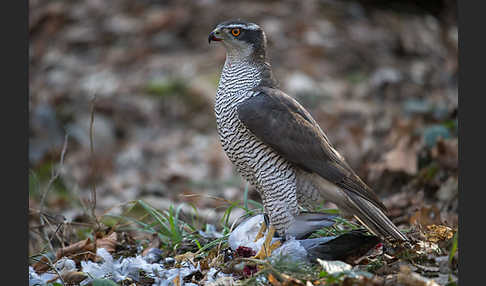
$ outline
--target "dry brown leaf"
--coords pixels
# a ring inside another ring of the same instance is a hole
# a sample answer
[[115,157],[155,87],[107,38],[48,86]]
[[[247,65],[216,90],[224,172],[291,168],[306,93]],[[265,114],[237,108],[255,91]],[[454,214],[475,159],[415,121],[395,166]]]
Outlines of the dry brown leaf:
[[398,172],[403,172],[414,176],[418,171],[418,153],[420,150],[420,142],[409,136],[404,136],[399,138],[397,143],[393,143],[394,148],[383,155],[379,162],[367,164],[370,172],[368,175],[371,180],[378,180],[382,176],[385,171]]
[[435,242],[435,243],[443,240],[447,240],[452,238],[454,234],[454,231],[449,227],[442,225],[437,225],[433,224],[435,225],[429,225],[426,227],[428,231],[425,233],[427,241],[431,242]]
[[426,255],[430,254],[435,255],[437,255],[440,251],[440,249],[437,243],[425,241],[418,241],[414,247],[416,252],[416,254],[421,255],[425,254]]
[[441,223],[440,216],[440,212],[438,208],[434,205],[430,207],[425,206],[420,209],[414,213],[410,219],[410,224],[417,224],[423,226],[425,226],[435,224],[439,224]]
[[397,281],[400,285],[409,286],[440,286],[434,280],[430,280],[414,272],[411,272],[410,268],[409,268],[405,266],[401,266],[397,277]]
[[[70,271],[70,272],[61,273],[61,279],[68,285],[79,285],[80,282],[84,280],[84,279],[89,276],[85,273],[83,272],[74,271]],[[51,279],[47,281],[47,283],[51,283],[57,280],[60,277],[57,275]]]
[[50,268],[49,264],[49,260],[45,257],[43,256],[40,260],[33,265],[34,270],[39,274],[41,274],[49,270]]
[[458,169],[458,138],[446,139],[448,140],[442,139],[438,140],[436,145],[432,148],[431,153],[432,158],[437,160],[444,166],[448,168],[454,169]]
[[111,253],[115,252],[117,244],[117,234],[116,232],[112,232],[111,234],[104,237],[96,240],[96,247],[99,248],[103,248],[107,250],[107,251]]
[[410,143],[411,139],[406,137],[401,138],[396,147],[392,150],[385,154],[384,159],[384,168],[393,171],[402,171],[411,175],[416,174],[418,170],[417,167],[417,154],[419,150],[419,146],[417,143],[413,144]]
[[215,266],[220,265],[225,262],[224,261],[225,256],[224,253],[220,253],[215,257],[211,259],[208,265],[209,266],[208,269],[212,267],[217,267]]
[[152,239],[146,248],[143,250],[142,255],[142,256],[146,256],[147,255],[151,248],[160,248],[160,238],[159,240],[158,236],[154,235],[153,237],[152,235]]
[[94,244],[92,242],[89,238],[88,239],[82,240],[63,248],[59,249],[56,253],[56,257],[59,258],[63,257],[67,257],[71,255],[76,254],[83,252],[90,251],[94,252],[95,250]]
[[180,263],[187,260],[191,262],[194,266],[194,260],[195,254],[191,252],[186,252],[186,253],[179,255],[178,255],[174,257],[177,262]]
[[[108,252],[113,253],[115,250],[117,242],[117,235],[115,231],[109,235],[102,238],[96,240],[96,247],[94,243],[89,238],[84,240],[79,241],[63,248],[57,250],[56,255],[56,260],[65,257],[69,257],[76,261],[91,259],[96,261],[96,248],[101,248],[105,248]],[[42,257],[40,261],[39,261],[33,265],[34,268],[37,273],[43,273],[50,269],[48,258]]]
[[292,277],[282,272],[281,277],[285,279],[281,285],[286,286],[304,286],[305,284],[300,280]]
[[282,285],[281,284],[271,273],[269,274],[268,275],[268,281],[269,281],[271,285],[278,286]]
[[84,280],[84,279],[89,276],[86,273],[77,271],[73,271],[69,272],[61,274],[62,280],[68,284],[69,285],[79,285],[80,282]]
[[293,278],[291,280],[287,280],[281,285],[286,286],[304,286],[305,284],[301,281],[297,279]]

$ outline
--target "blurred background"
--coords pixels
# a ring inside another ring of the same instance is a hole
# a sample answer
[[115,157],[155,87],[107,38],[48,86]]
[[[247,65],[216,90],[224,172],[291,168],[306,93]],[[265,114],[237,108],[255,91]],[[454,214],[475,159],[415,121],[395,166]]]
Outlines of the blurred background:
[[[457,227],[457,174],[458,38],[456,1],[333,1],[329,0],[283,1],[243,1],[203,0],[199,1],[105,0],[66,1],[29,0],[29,46],[29,110],[30,120],[29,147],[29,194],[30,222],[37,222],[39,210],[62,216],[68,221],[82,221],[87,212],[83,207],[95,185],[97,194],[96,214],[123,212],[124,203],[140,198],[160,209],[184,203],[190,212],[193,205],[208,221],[219,221],[228,203],[242,200],[246,183],[236,172],[222,150],[216,131],[213,102],[225,56],[224,48],[216,43],[208,47],[207,34],[221,21],[232,19],[252,21],[262,26],[267,35],[272,66],[282,90],[299,100],[311,113],[327,133],[331,141],[357,172],[379,195],[390,208],[390,215],[397,224],[407,225],[419,221],[438,221]],[[250,187],[249,197],[259,202],[257,193]],[[31,251],[35,247],[36,233],[31,234]],[[48,187],[50,192],[42,203],[42,195]],[[92,114],[94,119],[91,138],[90,131]]]

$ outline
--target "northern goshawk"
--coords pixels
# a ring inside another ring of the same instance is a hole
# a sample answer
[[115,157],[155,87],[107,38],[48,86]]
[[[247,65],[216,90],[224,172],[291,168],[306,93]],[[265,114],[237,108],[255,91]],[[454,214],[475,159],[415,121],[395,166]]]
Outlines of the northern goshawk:
[[208,41],[220,41],[226,49],[226,59],[221,75],[215,101],[215,111],[217,126],[223,149],[240,174],[254,186],[261,196],[265,212],[268,216],[271,230],[276,230],[280,236],[285,237],[287,231],[299,213],[299,205],[308,206],[317,204],[322,199],[335,203],[344,214],[353,216],[374,234],[386,239],[391,238],[401,241],[409,240],[385,215],[386,208],[371,188],[366,185],[350,167],[342,156],[334,149],[326,135],[307,110],[291,97],[278,89],[267,56],[267,43],[264,31],[256,24],[243,21],[227,21],[219,24],[209,35]]

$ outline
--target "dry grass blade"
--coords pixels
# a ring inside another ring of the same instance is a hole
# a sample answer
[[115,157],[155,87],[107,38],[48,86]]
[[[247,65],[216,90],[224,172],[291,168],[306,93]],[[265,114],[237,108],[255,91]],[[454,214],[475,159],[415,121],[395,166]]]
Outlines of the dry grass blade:
[[[60,170],[62,169],[64,162],[64,157],[67,149],[68,143],[68,134],[66,133],[64,140],[63,146],[60,159],[59,168],[53,172],[51,177],[46,186],[41,198],[40,205],[40,213],[43,213],[45,208],[45,201],[50,190],[52,185],[60,175]],[[52,245],[51,240],[48,235],[45,227],[48,222],[42,214],[39,217],[41,229],[40,230],[42,234],[43,238],[46,242],[50,250],[50,251],[54,252],[54,249]]]
[[60,159],[59,168],[55,171],[53,171],[53,173],[50,179],[47,184],[45,189],[42,195],[40,203],[40,207],[41,211],[43,211],[45,207],[45,201],[47,197],[48,193],[51,188],[52,185],[55,181],[60,175],[60,171],[62,168],[64,163],[64,159],[68,144],[68,138],[69,136],[67,132],[64,139],[64,141]]
[[[95,105],[96,97],[96,93],[94,93],[93,98],[91,101],[90,114],[90,124],[89,133],[90,145],[91,163],[92,175],[96,174],[96,169],[94,150],[94,137],[93,139],[94,119]],[[91,191],[91,215],[96,224],[99,230],[100,224],[95,212],[97,201],[96,183],[93,179],[93,187]]]

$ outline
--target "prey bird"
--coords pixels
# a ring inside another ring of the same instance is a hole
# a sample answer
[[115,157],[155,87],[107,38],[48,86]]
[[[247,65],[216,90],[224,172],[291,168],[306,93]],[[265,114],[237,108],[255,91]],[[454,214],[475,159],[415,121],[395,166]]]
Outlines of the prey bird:
[[386,215],[387,209],[370,187],[363,182],[331,144],[327,136],[306,109],[294,99],[278,89],[267,55],[267,42],[265,33],[259,25],[249,22],[232,20],[219,23],[209,35],[208,42],[219,41],[226,49],[226,59],[222,71],[215,100],[215,112],[218,132],[224,151],[239,173],[252,184],[261,196],[265,212],[269,219],[269,229],[265,242],[257,256],[261,258],[268,256],[267,250],[271,250],[270,241],[276,230],[279,236],[285,237],[299,214],[299,205],[306,207],[318,204],[323,199],[335,203],[345,216],[353,216],[372,233],[387,240],[409,241],[407,237],[394,225]]

